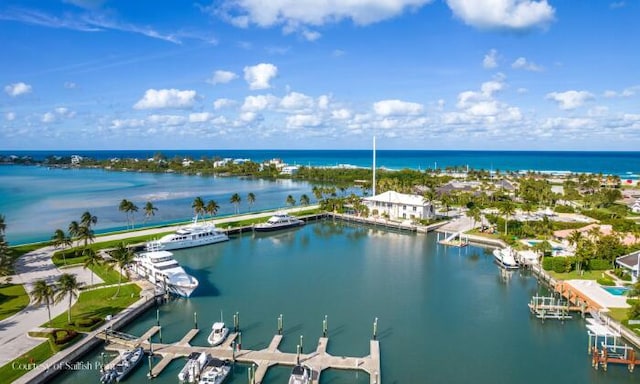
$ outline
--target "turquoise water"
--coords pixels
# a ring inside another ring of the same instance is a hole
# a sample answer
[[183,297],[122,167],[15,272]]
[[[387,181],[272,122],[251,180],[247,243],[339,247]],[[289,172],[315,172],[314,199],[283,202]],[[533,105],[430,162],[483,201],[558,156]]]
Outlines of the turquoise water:
[[613,295],[619,296],[626,295],[629,289],[630,288],[622,287],[602,286],[602,288]]
[[[212,199],[218,202],[220,208],[217,217],[234,213],[235,207],[229,200],[234,193],[240,194],[242,201],[239,207],[241,213],[285,206],[286,197],[290,194],[297,200],[305,193],[314,201],[309,183],[286,180],[272,181],[244,178],[187,176],[187,175],[117,172],[95,169],[49,169],[45,167],[23,166],[0,166],[0,214],[5,216],[7,240],[12,244],[49,240],[56,228],[66,230],[71,220],[79,220],[80,215],[87,209],[98,218],[97,231],[125,229],[126,215],[118,210],[120,200],[127,199],[132,201],[140,208],[134,219],[138,227],[145,221],[143,207],[147,201],[152,201],[159,211],[145,224],[162,224],[183,220],[190,220],[193,214],[192,204],[195,197],[200,196],[206,201]],[[252,207],[247,206],[247,195],[251,192],[257,197]]]
[[[321,334],[324,315],[329,319],[329,352],[336,355],[365,356],[368,352],[373,319],[378,316],[383,383],[560,383],[637,383],[639,373],[629,374],[625,368],[610,366],[608,373],[592,370],[587,352],[587,335],[583,320],[577,318],[563,323],[549,321],[542,323],[530,315],[526,304],[534,294],[544,292],[533,277],[521,271],[501,273],[489,252],[477,247],[449,248],[437,244],[435,236],[393,232],[339,222],[323,221],[285,232],[259,235],[246,234],[225,243],[188,250],[175,251],[176,258],[202,283],[191,299],[174,300],[160,308],[160,321],[163,328],[163,341],[177,342],[193,325],[193,313],[197,311],[199,325],[202,329],[191,344],[206,345],[207,329],[222,315],[231,324],[233,312],[239,311],[244,348],[260,349],[266,347],[275,333],[279,314],[283,314],[285,334],[280,350],[294,352],[300,336],[304,336],[305,350],[314,349]],[[369,383],[364,373],[324,371],[321,383]],[[156,313],[152,309],[125,330],[139,336],[156,322]],[[96,382],[98,375],[96,371],[81,371],[58,378],[57,383],[79,383]],[[154,383],[174,383],[183,363],[176,360]],[[285,383],[290,369],[281,367],[269,371],[265,384]],[[146,382],[146,362],[127,382]],[[230,383],[247,383],[246,368],[239,367]],[[101,350],[97,350],[86,359],[98,362]]]

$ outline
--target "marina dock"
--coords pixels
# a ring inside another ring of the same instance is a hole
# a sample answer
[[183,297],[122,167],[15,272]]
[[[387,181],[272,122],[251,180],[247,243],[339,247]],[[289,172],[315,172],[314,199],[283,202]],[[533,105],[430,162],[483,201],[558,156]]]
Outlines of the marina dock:
[[106,348],[120,351],[124,349],[130,349],[140,346],[151,355],[158,355],[162,357],[158,364],[149,367],[149,374],[150,378],[157,377],[170,362],[177,358],[185,357],[194,352],[203,352],[217,358],[250,365],[254,370],[253,383],[261,384],[270,366],[278,365],[293,366],[298,363],[306,365],[313,369],[313,383],[318,384],[323,370],[327,369],[358,370],[366,372],[370,378],[370,384],[381,384],[379,340],[370,340],[370,354],[363,357],[334,356],[327,353],[328,337],[320,337],[316,349],[308,354],[280,352],[278,348],[283,338],[281,334],[275,335],[267,348],[260,350],[241,349],[239,344],[235,341],[239,333],[231,333],[225,343],[216,347],[208,347],[192,346],[188,343],[197,335],[199,329],[191,329],[179,342],[168,344],[151,342],[151,337],[160,332],[162,327],[156,325],[152,327],[140,337],[136,337],[116,332],[106,332],[96,335],[107,343]]

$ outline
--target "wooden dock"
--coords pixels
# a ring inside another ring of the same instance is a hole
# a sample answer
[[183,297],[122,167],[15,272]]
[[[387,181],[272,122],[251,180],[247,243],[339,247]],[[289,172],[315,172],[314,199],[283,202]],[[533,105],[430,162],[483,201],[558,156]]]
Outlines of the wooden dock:
[[223,345],[216,347],[209,347],[191,346],[189,343],[198,332],[198,329],[191,329],[179,342],[171,344],[150,343],[150,338],[162,329],[158,326],[152,326],[142,337],[132,338],[120,333],[102,333],[97,336],[109,344],[106,348],[115,350],[130,349],[140,346],[144,348],[146,352],[163,357],[159,363],[150,368],[150,377],[157,377],[168,364],[174,359],[187,356],[193,352],[203,352],[217,358],[252,365],[255,369],[255,384],[261,384],[270,366],[278,365],[294,366],[299,362],[310,367],[313,371],[313,383],[318,384],[323,370],[327,369],[358,370],[366,372],[370,378],[370,384],[381,384],[379,340],[370,340],[370,354],[363,357],[334,356],[326,352],[329,339],[325,337],[319,338],[317,348],[309,354],[284,353],[278,349],[283,337],[279,334],[274,336],[267,348],[260,350],[252,350],[235,348],[237,333],[231,333]]

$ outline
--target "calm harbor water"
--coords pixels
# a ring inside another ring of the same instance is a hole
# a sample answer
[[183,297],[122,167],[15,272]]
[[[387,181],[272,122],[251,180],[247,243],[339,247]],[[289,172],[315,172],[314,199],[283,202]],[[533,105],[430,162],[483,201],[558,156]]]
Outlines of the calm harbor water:
[[[401,233],[339,222],[321,221],[292,231],[259,235],[245,234],[225,243],[174,252],[180,263],[202,283],[192,298],[175,300],[159,307],[164,342],[177,342],[193,325],[193,313],[197,312],[201,332],[191,344],[205,346],[210,325],[222,316],[231,324],[233,312],[240,312],[244,348],[260,349],[266,347],[276,332],[278,314],[283,314],[285,331],[280,350],[294,352],[300,336],[304,336],[304,350],[315,349],[325,314],[329,319],[329,352],[336,355],[362,356],[367,355],[374,317],[379,317],[379,338],[381,345],[383,383],[581,383],[637,383],[639,373],[629,374],[625,368],[611,366],[607,373],[592,370],[587,352],[587,336],[583,321],[578,318],[563,323],[548,321],[544,324],[530,316],[526,305],[530,297],[541,290],[534,278],[518,271],[503,275],[494,263],[491,254],[478,247],[448,248],[436,243],[434,234],[424,235]],[[364,373],[324,371],[321,383],[369,383]],[[97,371],[85,370],[66,374],[56,379],[57,383],[94,383],[98,377]],[[125,331],[139,336],[156,322],[156,313],[152,310],[134,321]],[[184,361],[175,360],[154,383],[175,383]],[[265,384],[286,383],[290,369],[279,367],[270,370]],[[145,382],[148,366],[146,362],[126,382]],[[230,383],[247,383],[246,367],[239,367]],[[95,363],[100,361],[100,349],[84,358]]]

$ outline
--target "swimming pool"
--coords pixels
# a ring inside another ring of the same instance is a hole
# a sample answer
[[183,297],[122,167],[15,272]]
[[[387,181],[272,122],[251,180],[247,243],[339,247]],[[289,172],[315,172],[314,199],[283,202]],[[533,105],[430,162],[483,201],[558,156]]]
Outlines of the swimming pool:
[[613,295],[619,296],[626,295],[626,294],[629,289],[630,288],[625,287],[613,286],[602,286],[602,288],[608,292]]

